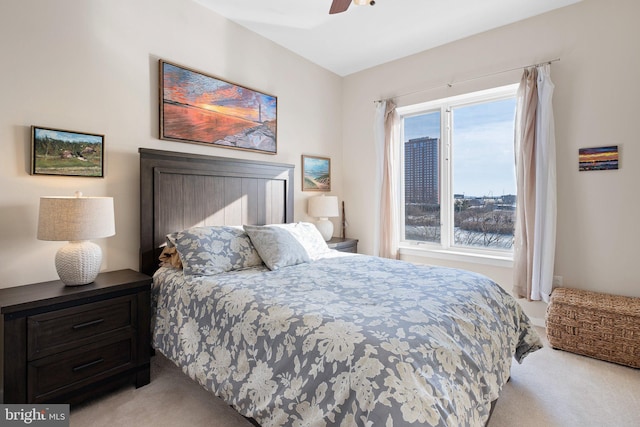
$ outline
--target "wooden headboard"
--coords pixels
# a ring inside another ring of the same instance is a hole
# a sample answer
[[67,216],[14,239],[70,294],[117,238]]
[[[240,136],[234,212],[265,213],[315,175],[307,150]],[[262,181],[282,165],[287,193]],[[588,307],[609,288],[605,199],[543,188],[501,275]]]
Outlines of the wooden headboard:
[[158,257],[164,245],[167,234],[194,226],[287,223],[293,221],[293,165],[173,152],[140,148],[140,271],[151,276],[158,267]]

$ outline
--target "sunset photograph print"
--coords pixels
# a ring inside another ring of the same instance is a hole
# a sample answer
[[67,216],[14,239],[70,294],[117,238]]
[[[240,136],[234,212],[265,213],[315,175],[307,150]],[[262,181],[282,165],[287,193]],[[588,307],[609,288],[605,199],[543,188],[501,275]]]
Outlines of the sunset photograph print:
[[276,154],[276,129],[277,97],[266,94],[169,63],[161,61],[161,138],[172,140],[256,151],[272,154]]
[[607,147],[585,148],[579,149],[579,171],[604,170],[618,169],[618,162],[619,158],[618,153],[618,146],[605,146]]

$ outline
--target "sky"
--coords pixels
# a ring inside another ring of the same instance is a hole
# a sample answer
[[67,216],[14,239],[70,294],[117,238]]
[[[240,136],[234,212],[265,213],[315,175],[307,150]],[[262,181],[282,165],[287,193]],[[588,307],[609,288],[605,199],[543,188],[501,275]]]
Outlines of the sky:
[[248,120],[263,122],[276,119],[277,97],[258,92],[232,83],[169,63],[163,61],[163,96],[166,100],[199,107],[206,110],[215,111]]
[[36,137],[41,138],[48,137],[54,139],[62,140],[74,143],[102,143],[103,136],[80,133],[76,133],[71,131],[67,131],[48,129],[36,128]]
[[[453,108],[452,157],[454,162],[453,177],[454,193],[469,196],[499,196],[505,194],[516,194],[515,185],[515,171],[513,146],[515,103],[515,98]],[[405,118],[405,140],[421,137],[440,137],[440,113],[436,112]]]

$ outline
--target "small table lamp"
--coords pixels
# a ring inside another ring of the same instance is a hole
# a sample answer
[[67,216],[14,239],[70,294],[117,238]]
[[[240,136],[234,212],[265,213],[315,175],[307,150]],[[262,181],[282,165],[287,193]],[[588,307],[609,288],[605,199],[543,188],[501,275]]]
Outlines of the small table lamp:
[[338,200],[336,196],[327,196],[324,195],[310,198],[308,202],[308,214],[319,219],[315,223],[315,225],[318,229],[325,240],[326,241],[331,240],[333,233],[333,223],[327,219],[330,217],[336,217],[339,215],[338,208]]
[[102,251],[98,245],[88,240],[92,239],[108,237],[115,234],[113,197],[83,197],[81,192],[76,192],[75,197],[40,197],[37,239],[51,241],[69,241],[69,243],[59,249],[56,254],[55,261],[57,273],[64,284],[68,286],[74,286],[92,283],[98,275],[102,259]]

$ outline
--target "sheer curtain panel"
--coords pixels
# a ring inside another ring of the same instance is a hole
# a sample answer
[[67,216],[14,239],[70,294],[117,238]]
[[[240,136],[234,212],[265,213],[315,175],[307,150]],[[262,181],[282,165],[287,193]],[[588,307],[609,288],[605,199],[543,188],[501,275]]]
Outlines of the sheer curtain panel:
[[381,213],[381,202],[382,180],[384,157],[385,131],[384,133],[385,119],[386,101],[375,101],[375,113],[373,126],[374,136],[374,145],[376,157],[375,182],[375,188],[374,195],[375,199],[374,218],[373,249],[373,255],[380,256],[380,235],[379,231],[381,227],[381,223],[380,219]]
[[556,161],[554,127],[552,103],[553,85],[550,78],[550,65],[546,65],[524,70],[517,96],[517,107],[515,129],[516,176],[517,194],[516,221],[514,240],[514,293],[519,297],[548,302],[552,289],[555,248],[556,218]]
[[538,99],[536,130],[536,206],[532,284],[531,300],[542,300],[548,303],[552,290],[555,254],[556,234],[557,201],[555,127],[553,113],[552,99],[554,87],[550,77],[550,65],[538,66],[537,87]]
[[378,158],[379,172],[380,179],[376,179],[380,186],[378,233],[379,235],[377,252],[379,256],[394,259],[398,259],[398,209],[399,199],[396,169],[398,165],[398,158],[399,120],[394,101],[379,101],[376,106],[376,114],[374,126],[374,136]]

